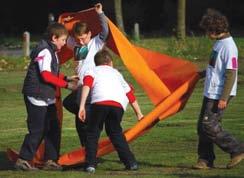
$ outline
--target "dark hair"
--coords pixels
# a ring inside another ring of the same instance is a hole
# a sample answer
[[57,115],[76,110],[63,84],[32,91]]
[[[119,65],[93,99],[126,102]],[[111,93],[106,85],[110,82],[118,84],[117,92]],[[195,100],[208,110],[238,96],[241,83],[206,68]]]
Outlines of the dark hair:
[[104,49],[103,49],[99,51],[98,51],[95,56],[94,59],[96,67],[97,66],[105,64],[109,64],[112,60],[112,57],[108,51]]
[[73,26],[72,30],[72,34],[75,36],[81,35],[89,32],[90,30],[87,24],[87,23],[80,22],[76,22]]
[[56,36],[58,38],[63,35],[64,35],[68,36],[68,32],[64,25],[54,22],[56,23],[51,24],[47,27],[46,34],[47,39],[51,41],[53,36]]
[[203,16],[200,23],[200,27],[206,31],[207,32],[212,33],[218,35],[225,32],[229,32],[229,24],[227,19],[226,16],[225,16],[218,11],[213,9],[207,9],[207,11]]

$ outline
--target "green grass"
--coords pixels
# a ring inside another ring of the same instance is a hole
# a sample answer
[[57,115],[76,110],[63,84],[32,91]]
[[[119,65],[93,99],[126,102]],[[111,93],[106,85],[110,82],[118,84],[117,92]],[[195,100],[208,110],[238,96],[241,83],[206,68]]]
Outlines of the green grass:
[[[136,157],[140,166],[140,170],[133,172],[129,172],[123,171],[123,165],[118,162],[117,154],[114,152],[103,157],[104,161],[98,168],[96,174],[91,176],[99,178],[114,177],[118,178],[122,177],[165,178],[223,178],[244,178],[244,161],[238,167],[228,170],[223,168],[229,160],[229,156],[218,148],[216,148],[216,154],[217,158],[215,164],[218,168],[210,170],[194,170],[190,167],[196,162],[197,156],[197,140],[196,125],[202,101],[203,81],[199,81],[192,95],[183,111],[164,121],[160,122],[151,129],[148,133],[132,142],[130,146]],[[20,58],[14,62],[13,58],[3,57],[8,63],[12,62],[16,64],[16,72],[10,68],[4,69],[0,74],[0,173],[0,178],[25,178],[30,177],[37,178],[42,177],[49,178],[53,177],[57,178],[66,177],[72,178],[91,177],[78,168],[60,172],[48,172],[44,171],[34,172],[29,172],[15,171],[11,162],[7,159],[5,154],[6,148],[10,147],[19,150],[26,132],[26,113],[21,91],[23,79],[25,75],[22,66],[24,66],[24,59]],[[188,59],[194,62],[202,68],[207,65],[212,42],[204,38],[196,38],[188,39],[182,44],[178,44],[176,40],[172,38],[163,38],[161,39],[143,39],[138,45],[157,51],[171,55]],[[230,104],[224,115],[223,122],[223,127],[239,139],[243,141],[244,135],[244,120],[243,122],[244,111],[243,107],[244,103],[244,64],[243,60],[244,54],[240,49],[239,80],[238,95]],[[61,154],[78,147],[79,143],[75,128],[73,115],[64,110],[61,150]],[[153,107],[141,88],[135,82],[125,68],[122,66],[120,61],[116,60],[116,65],[122,72],[127,80],[135,84],[136,94],[144,114],[146,114],[151,111]],[[128,108],[122,123],[124,129],[131,127],[137,122],[131,108]],[[62,67],[62,71],[72,74],[69,63]],[[236,42],[242,47],[244,44],[244,39],[239,38]],[[62,89],[63,97],[67,95],[68,91]]]

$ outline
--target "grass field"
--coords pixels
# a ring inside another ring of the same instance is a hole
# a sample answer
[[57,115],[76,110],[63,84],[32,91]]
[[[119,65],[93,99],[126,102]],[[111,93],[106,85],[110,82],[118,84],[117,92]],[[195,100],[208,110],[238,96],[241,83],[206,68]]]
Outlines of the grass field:
[[[138,171],[130,172],[123,171],[124,166],[118,162],[118,158],[115,152],[103,157],[103,162],[98,168],[95,175],[88,175],[82,171],[82,168],[75,168],[60,172],[49,172],[45,171],[33,172],[14,171],[12,163],[8,161],[5,154],[6,148],[10,147],[19,150],[26,132],[26,113],[21,91],[23,79],[25,75],[24,69],[27,62],[22,58],[6,57],[0,57],[0,68],[3,68],[0,72],[0,174],[0,178],[30,178],[41,178],[64,178],[93,177],[97,178],[114,177],[118,178],[122,177],[165,178],[235,178],[244,178],[244,161],[235,168],[228,170],[225,167],[229,160],[229,156],[218,148],[215,149],[217,158],[215,162],[216,169],[206,170],[195,170],[190,167],[196,162],[197,158],[196,150],[197,148],[197,139],[196,124],[202,101],[203,81],[199,81],[192,95],[183,111],[164,121],[160,122],[145,135],[132,142],[130,146],[138,161],[140,168]],[[208,62],[208,58],[211,48],[212,42],[204,38],[195,38],[189,38],[183,43],[178,43],[174,38],[150,39],[145,39],[136,43],[144,47],[174,56],[185,58],[190,60],[198,65],[201,69],[205,67]],[[240,140],[244,141],[244,61],[244,39],[240,38],[236,40],[240,50],[239,67],[238,95],[230,104],[224,115],[223,122],[224,128],[229,131]],[[61,153],[69,151],[79,146],[78,137],[75,130],[73,115],[64,110],[63,128],[62,133]],[[153,107],[141,88],[137,85],[130,75],[122,65],[118,59],[115,64],[122,72],[127,80],[135,84],[136,94],[144,114],[147,114]],[[129,107],[124,116],[123,125],[124,129],[133,126],[136,122],[132,109]],[[71,73],[70,66],[70,62],[61,69],[66,73]],[[69,93],[63,89],[63,97]]]

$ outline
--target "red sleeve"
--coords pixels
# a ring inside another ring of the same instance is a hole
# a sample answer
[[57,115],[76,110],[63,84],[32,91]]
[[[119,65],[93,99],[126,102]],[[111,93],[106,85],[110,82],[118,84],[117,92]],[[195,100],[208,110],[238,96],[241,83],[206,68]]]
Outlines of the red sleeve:
[[126,95],[130,103],[133,103],[136,99],[135,94],[134,96],[134,91],[132,89],[127,93],[126,94]]
[[63,73],[59,73],[59,74],[58,78],[64,80],[65,80],[65,76],[66,77]]
[[94,79],[92,76],[88,75],[84,77],[83,80],[83,86],[88,86],[90,89],[92,87]]
[[67,86],[67,82],[62,79],[61,79],[58,77],[52,74],[52,73],[48,71],[45,71],[41,72],[41,75],[44,81],[51,84],[56,85],[54,86],[65,88]]

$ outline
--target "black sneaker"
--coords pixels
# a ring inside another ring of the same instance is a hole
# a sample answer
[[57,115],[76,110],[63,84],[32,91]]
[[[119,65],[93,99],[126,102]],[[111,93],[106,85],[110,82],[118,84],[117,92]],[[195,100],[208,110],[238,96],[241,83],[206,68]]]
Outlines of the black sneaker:
[[18,170],[31,171],[35,171],[39,170],[39,169],[33,166],[26,160],[19,158],[18,158],[16,162],[14,167]]
[[128,165],[124,168],[127,170],[135,171],[138,170],[138,164],[137,163],[133,163],[133,164]]

